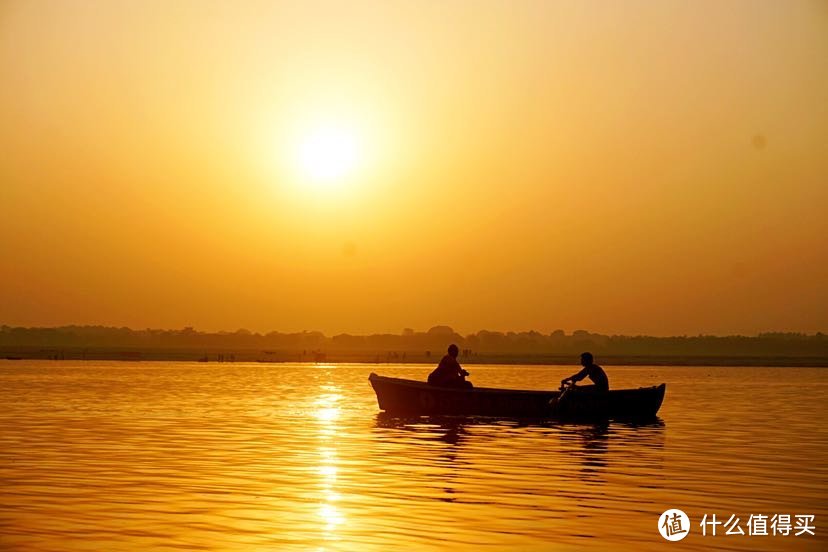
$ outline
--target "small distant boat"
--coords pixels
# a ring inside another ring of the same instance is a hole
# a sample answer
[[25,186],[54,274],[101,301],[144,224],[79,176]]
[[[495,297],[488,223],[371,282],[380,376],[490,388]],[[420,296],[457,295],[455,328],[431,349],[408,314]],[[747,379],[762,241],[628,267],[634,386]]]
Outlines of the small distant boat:
[[664,399],[666,385],[629,389],[611,390],[603,397],[573,394],[560,401],[561,391],[549,391],[516,390],[478,387],[470,389],[433,386],[425,382],[381,376],[371,372],[369,380],[377,396],[379,408],[389,413],[411,415],[456,415],[531,418],[647,419],[655,417]]

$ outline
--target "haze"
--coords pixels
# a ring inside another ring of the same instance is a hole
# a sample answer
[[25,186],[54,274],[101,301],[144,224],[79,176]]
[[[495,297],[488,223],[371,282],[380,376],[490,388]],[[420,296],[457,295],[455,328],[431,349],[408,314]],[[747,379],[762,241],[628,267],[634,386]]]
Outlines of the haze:
[[0,9],[0,322],[15,325],[105,324],[130,326],[370,333],[447,324],[458,330],[573,330],[652,335],[828,330],[828,278],[828,5],[824,2],[242,2],[5,2]]

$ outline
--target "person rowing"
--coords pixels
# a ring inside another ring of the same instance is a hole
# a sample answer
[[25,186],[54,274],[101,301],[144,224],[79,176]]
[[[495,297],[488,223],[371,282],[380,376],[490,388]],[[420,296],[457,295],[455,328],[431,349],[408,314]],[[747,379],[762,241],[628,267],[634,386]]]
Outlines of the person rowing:
[[464,379],[470,374],[461,367],[457,359],[459,352],[457,345],[451,344],[448,348],[447,354],[441,360],[436,368],[432,371],[428,377],[428,383],[435,386],[448,387],[470,388],[473,387],[472,383]]
[[588,377],[594,384],[582,386],[577,387],[577,392],[606,393],[609,389],[608,378],[601,366],[595,364],[592,353],[585,352],[580,355],[580,363],[583,368],[575,374],[561,381],[561,386],[564,387],[574,384]]

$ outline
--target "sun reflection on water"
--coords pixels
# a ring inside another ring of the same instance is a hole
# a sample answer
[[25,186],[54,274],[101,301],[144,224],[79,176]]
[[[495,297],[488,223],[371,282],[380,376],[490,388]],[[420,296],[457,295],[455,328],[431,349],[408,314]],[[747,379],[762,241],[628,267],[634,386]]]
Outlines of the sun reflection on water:
[[327,540],[333,540],[337,539],[335,532],[338,526],[345,522],[345,517],[335,503],[339,500],[340,496],[335,489],[338,471],[337,460],[337,453],[335,440],[338,430],[338,422],[340,415],[340,409],[336,404],[343,398],[334,385],[324,385],[320,387],[323,392],[314,403],[317,409],[314,414],[318,424],[318,437],[320,441],[318,473],[321,503],[318,510],[318,515],[322,521],[323,538]]

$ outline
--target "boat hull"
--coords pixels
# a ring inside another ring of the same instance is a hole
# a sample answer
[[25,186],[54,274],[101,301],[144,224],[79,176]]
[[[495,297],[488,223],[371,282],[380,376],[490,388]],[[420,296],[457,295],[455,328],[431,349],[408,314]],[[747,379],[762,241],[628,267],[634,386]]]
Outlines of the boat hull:
[[560,393],[556,391],[539,391],[486,388],[463,389],[434,386],[423,382],[382,376],[372,373],[369,380],[377,396],[379,408],[389,413],[404,415],[448,415],[547,418],[647,419],[655,417],[663,401],[666,385],[634,389],[611,390],[606,395],[596,396],[573,394],[558,401]]

